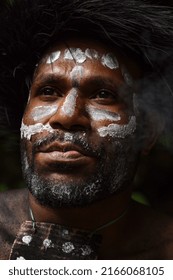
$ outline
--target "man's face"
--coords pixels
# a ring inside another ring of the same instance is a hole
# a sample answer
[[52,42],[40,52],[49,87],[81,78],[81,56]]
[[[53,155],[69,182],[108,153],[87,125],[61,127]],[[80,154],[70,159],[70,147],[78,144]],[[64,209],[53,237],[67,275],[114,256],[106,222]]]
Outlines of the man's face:
[[70,40],[65,43],[58,44],[44,55],[35,72],[28,102],[23,118],[21,130],[21,143],[23,170],[28,187],[33,196],[43,205],[53,207],[60,207],[83,206],[107,197],[117,192],[122,191],[130,185],[135,171],[138,155],[135,147],[137,135],[136,118],[134,111],[134,93],[133,82],[127,69],[129,64],[121,56],[102,44],[88,40]]

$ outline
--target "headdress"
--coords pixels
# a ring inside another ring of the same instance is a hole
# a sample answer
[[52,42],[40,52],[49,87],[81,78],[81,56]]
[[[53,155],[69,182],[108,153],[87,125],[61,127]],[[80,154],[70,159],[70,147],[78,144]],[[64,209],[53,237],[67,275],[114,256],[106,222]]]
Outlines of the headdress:
[[135,59],[140,60],[142,67],[154,71],[159,72],[163,70],[162,66],[164,61],[167,61],[171,53],[173,46],[173,8],[158,4],[158,1],[140,0],[68,0],[10,0],[8,6],[5,1],[0,12],[0,126],[8,127],[19,130],[22,115],[29,91],[29,86],[35,66],[46,49],[65,34],[77,33],[81,34],[85,33],[88,36],[95,37],[101,40],[107,41],[116,47],[129,52]]

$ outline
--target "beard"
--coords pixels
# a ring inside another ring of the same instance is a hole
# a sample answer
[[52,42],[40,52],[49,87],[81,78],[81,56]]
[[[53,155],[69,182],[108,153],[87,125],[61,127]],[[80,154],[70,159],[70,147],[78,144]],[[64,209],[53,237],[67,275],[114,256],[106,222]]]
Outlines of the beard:
[[[134,139],[130,138],[118,140],[113,139],[109,144],[104,139],[104,143],[100,144],[99,148],[93,147],[84,136],[79,135],[79,133],[76,133],[69,139],[74,143],[87,150],[97,157],[97,164],[93,173],[88,175],[86,178],[79,178],[68,180],[61,180],[50,178],[46,178],[36,170],[34,162],[34,153],[38,146],[51,143],[56,140],[63,142],[67,140],[62,134],[55,133],[52,135],[38,140],[33,144],[32,151],[32,158],[29,164],[29,154],[27,146],[27,142],[23,141],[21,143],[21,148],[22,168],[25,181],[30,192],[42,206],[53,208],[68,207],[83,207],[91,204],[97,201],[107,198],[112,195],[122,192],[131,184],[135,173],[138,160],[138,153],[134,148]],[[61,164],[58,169],[66,170],[66,166]]]

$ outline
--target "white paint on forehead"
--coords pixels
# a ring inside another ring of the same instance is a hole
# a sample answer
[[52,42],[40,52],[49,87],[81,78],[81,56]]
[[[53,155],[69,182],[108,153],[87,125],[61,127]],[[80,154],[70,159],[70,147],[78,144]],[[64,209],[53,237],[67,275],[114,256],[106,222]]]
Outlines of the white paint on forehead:
[[31,117],[32,117],[34,121],[37,121],[43,118],[53,115],[57,112],[58,108],[58,105],[52,105],[50,106],[39,106],[34,108],[31,113]]
[[85,51],[86,58],[87,57],[90,59],[99,59],[100,57],[100,56],[96,50],[87,48]]
[[115,57],[116,56],[110,53],[106,53],[108,54],[104,54],[101,59],[101,63],[105,66],[111,69],[115,69],[119,68],[119,64],[117,58]]
[[132,87],[133,85],[133,78],[132,77],[124,65],[123,65],[121,69],[122,74],[125,82],[128,86]]
[[119,114],[113,113],[106,110],[98,109],[97,109],[93,106],[91,105],[86,108],[88,109],[86,109],[90,116],[92,120],[97,121],[107,120],[112,121],[117,121],[121,120],[121,118]]
[[22,121],[21,130],[20,128],[21,134],[21,139],[26,138],[28,140],[30,140],[32,136],[38,133],[40,133],[44,131],[48,131],[49,133],[53,133],[54,131],[50,125],[48,124],[45,125],[41,123],[37,123],[33,125],[28,125],[30,126],[25,125]]
[[57,51],[51,53],[46,62],[48,64],[54,63],[57,59],[58,60],[61,54],[61,51],[57,50]]
[[81,64],[81,63],[85,62],[85,61],[87,58],[84,52],[79,48],[68,48],[70,49],[65,50],[64,55],[64,59],[75,60],[75,62]]
[[[81,64],[85,62],[87,58],[92,60],[93,59],[100,60],[103,66],[107,67],[111,69],[115,69],[119,68],[119,64],[117,59],[114,54],[110,53],[104,54],[103,55],[99,54],[96,50],[87,48],[87,49],[83,51],[82,49],[78,48],[67,48],[69,49],[65,49],[63,58],[67,60],[73,60],[77,63]],[[55,52],[51,53],[46,62],[48,64],[52,63],[59,59],[62,51],[58,50]]]
[[136,128],[136,118],[135,116],[131,116],[128,124],[124,125],[114,124],[110,124],[107,126],[102,127],[98,129],[98,132],[101,137],[105,137],[108,136],[116,138],[124,138],[128,136],[133,134],[135,132]]
[[78,97],[77,91],[76,89],[72,89],[66,97],[66,98],[62,107],[61,108],[61,112],[63,112],[63,114],[64,114],[71,117],[74,114],[76,106],[77,95]]
[[70,73],[70,76],[72,80],[80,80],[82,77],[84,73],[84,69],[83,66],[78,65],[74,67]]

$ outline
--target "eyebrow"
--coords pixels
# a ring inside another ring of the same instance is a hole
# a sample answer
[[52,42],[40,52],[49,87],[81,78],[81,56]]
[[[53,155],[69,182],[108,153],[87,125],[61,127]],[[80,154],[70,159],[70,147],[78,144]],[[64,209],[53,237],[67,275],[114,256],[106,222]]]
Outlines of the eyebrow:
[[86,82],[89,82],[89,84],[99,86],[101,87],[107,84],[108,85],[112,85],[117,87],[122,85],[123,84],[123,80],[122,78],[122,83],[120,83],[115,79],[110,78],[98,75],[97,76],[93,76],[89,78],[88,78]]
[[[95,87],[103,87],[107,85],[111,86],[117,89],[124,85],[125,84],[123,78],[121,82],[119,82],[115,79],[110,78],[99,75],[95,76],[91,76],[88,78],[86,78],[82,84],[77,82],[78,83],[74,83],[74,81],[72,81],[76,88],[80,88],[88,84],[89,85]],[[54,73],[44,74],[43,72],[43,74],[36,76],[32,83],[32,85],[35,84],[40,84],[44,85],[49,84],[56,84],[57,82],[61,83],[60,82],[65,84],[66,80],[66,76],[65,78],[64,74],[58,73]]]
[[59,73],[60,74],[55,74],[52,73],[48,74],[44,74],[37,76],[33,79],[32,84],[35,83],[48,84],[52,83],[53,84],[57,83],[57,81],[62,81],[62,82],[64,81],[65,83],[65,79],[64,75]]

